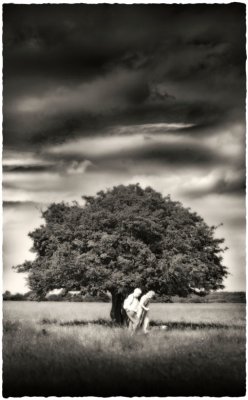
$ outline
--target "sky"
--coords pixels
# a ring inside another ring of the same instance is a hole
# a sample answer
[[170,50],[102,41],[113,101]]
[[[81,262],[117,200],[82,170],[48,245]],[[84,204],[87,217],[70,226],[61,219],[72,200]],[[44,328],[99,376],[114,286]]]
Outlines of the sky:
[[27,234],[42,223],[41,212],[52,202],[76,200],[83,205],[81,196],[91,195],[119,184],[139,183],[143,187],[149,186],[197,212],[210,225],[220,225],[215,235],[224,238],[228,249],[223,256],[230,275],[224,281],[226,291],[245,291],[245,60],[245,4],[169,5],[100,5],[73,4],[55,5],[3,5],[3,253],[3,289],[13,292],[24,292],[28,290],[25,275],[16,273],[12,267],[36,256],[29,251],[32,243]]

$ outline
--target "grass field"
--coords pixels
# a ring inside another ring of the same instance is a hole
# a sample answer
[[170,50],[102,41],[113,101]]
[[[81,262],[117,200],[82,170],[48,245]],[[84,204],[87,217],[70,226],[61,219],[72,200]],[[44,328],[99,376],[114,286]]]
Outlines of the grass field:
[[[243,396],[245,392],[245,304],[151,304],[152,329],[149,336],[138,335],[131,337],[125,329],[108,326],[110,304],[102,303],[66,303],[4,302],[3,373],[3,385],[4,397],[27,396],[153,396]],[[168,325],[167,331],[159,329],[159,323]]]

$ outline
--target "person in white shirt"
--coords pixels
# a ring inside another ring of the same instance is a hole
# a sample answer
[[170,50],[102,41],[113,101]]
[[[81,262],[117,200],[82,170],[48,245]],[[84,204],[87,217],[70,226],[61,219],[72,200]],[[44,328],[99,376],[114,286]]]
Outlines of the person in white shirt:
[[149,312],[149,308],[148,306],[151,300],[155,295],[155,291],[149,291],[149,292],[142,296],[140,300],[137,312],[136,323],[134,324],[133,331],[135,331],[136,332],[141,327],[143,331],[146,335],[148,333],[149,321],[150,323],[148,312]]
[[135,324],[136,326],[137,318],[137,314],[139,306],[139,298],[142,292],[141,289],[137,288],[136,288],[133,293],[130,294],[125,300],[123,304],[123,308],[126,312],[128,319],[128,324],[129,330],[133,331]]

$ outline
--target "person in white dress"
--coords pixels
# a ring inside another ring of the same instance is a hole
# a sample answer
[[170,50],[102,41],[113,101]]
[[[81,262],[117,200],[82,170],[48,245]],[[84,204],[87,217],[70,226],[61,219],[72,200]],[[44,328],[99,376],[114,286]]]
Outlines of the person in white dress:
[[150,322],[149,317],[149,307],[148,307],[151,300],[155,295],[155,291],[149,291],[149,292],[142,296],[140,300],[137,313],[136,322],[134,325],[134,329],[132,329],[136,332],[140,327],[142,329],[145,334],[147,334],[148,333],[149,323]]
[[123,304],[123,308],[125,311],[128,318],[128,326],[130,331],[133,331],[137,321],[137,314],[139,306],[139,298],[142,292],[141,289],[137,288],[136,288],[133,293],[130,294],[125,300]]

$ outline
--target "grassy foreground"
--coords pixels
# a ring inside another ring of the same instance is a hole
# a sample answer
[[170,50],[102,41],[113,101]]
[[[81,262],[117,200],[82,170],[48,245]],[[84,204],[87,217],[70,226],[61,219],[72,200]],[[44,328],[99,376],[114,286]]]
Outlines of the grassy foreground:
[[243,325],[214,328],[199,325],[195,331],[185,325],[169,325],[168,332],[153,326],[149,336],[138,335],[133,337],[124,329],[94,323],[82,324],[65,323],[61,325],[59,320],[51,320],[36,322],[30,322],[5,319],[3,342],[3,397],[38,396],[193,396],[243,396],[245,392],[245,330]]

